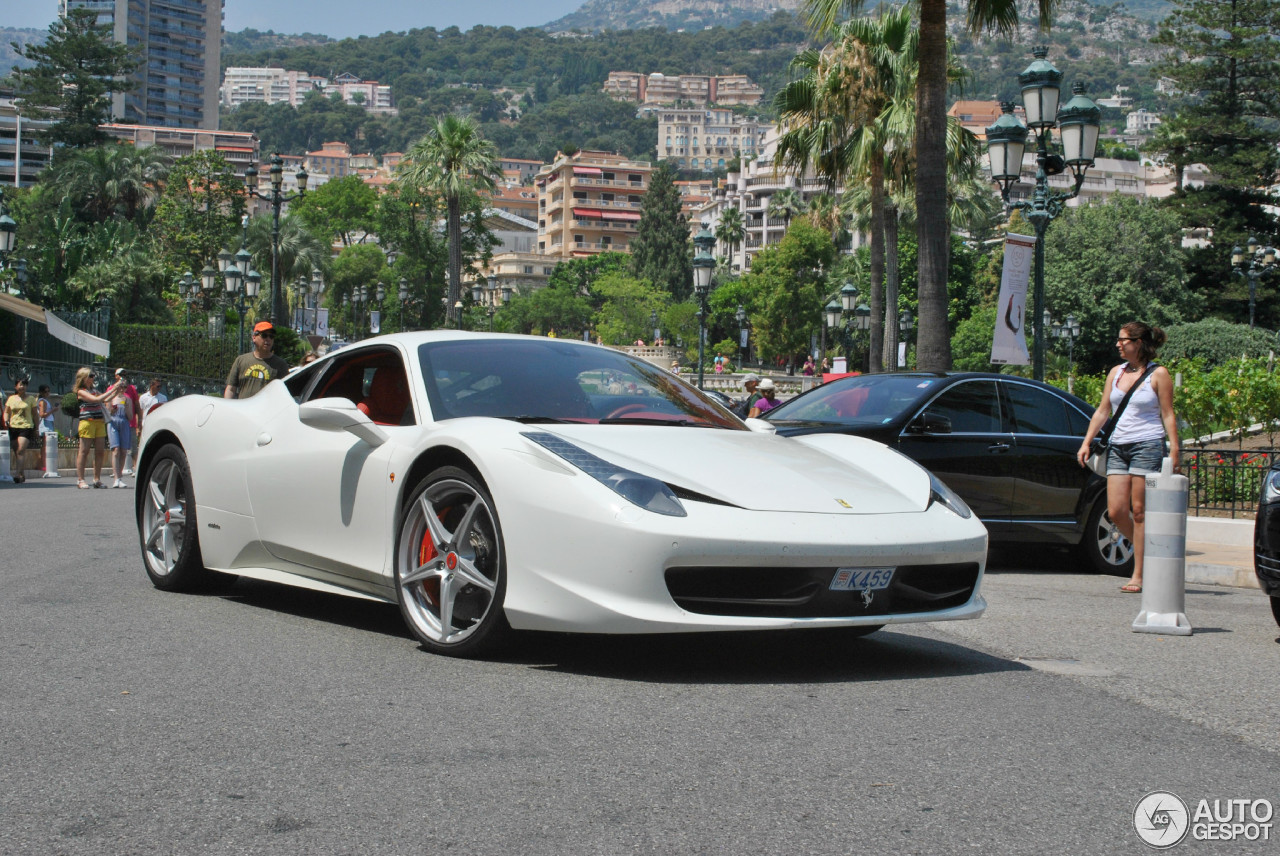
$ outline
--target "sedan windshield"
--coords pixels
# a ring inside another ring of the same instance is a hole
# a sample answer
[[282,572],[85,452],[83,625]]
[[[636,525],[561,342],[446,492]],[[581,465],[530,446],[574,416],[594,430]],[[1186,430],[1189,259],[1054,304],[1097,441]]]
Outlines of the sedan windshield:
[[941,378],[900,374],[876,374],[846,378],[824,385],[765,414],[766,419],[774,423],[797,422],[817,422],[838,424],[874,426],[891,422],[905,411],[914,410],[923,399],[933,393],[942,383]]
[[505,418],[528,422],[560,421],[607,424],[649,424],[746,429],[741,421],[691,386],[659,367],[607,348],[534,336],[426,343],[418,349],[432,415],[438,420],[475,416]]

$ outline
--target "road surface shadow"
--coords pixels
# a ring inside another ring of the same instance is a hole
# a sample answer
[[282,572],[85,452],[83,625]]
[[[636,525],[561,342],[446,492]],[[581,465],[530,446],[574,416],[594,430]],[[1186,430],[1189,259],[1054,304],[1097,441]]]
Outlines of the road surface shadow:
[[[623,636],[518,631],[505,649],[483,659],[544,670],[625,680],[666,683],[812,683],[916,679],[1027,670],[1026,665],[913,633],[913,625],[886,628],[862,639],[840,629],[640,635]],[[255,609],[269,610],[385,636],[412,639],[396,606],[244,578],[206,594]]]

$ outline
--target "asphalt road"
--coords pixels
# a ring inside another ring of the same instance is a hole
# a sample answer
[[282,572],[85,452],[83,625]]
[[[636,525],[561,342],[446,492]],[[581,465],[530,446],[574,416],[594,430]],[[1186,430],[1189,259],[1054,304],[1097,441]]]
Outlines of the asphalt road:
[[[132,515],[133,490],[80,491],[66,478],[0,489],[5,549],[0,575],[0,854],[515,854],[1146,853],[1132,826],[1135,804],[1151,790],[1169,790],[1185,799],[1280,799],[1280,745],[1276,725],[1278,630],[1257,591],[1195,587],[1186,598],[1195,636],[1179,638],[1130,633],[1139,598],[1118,593],[1119,579],[1080,574],[1069,561],[1028,571],[1010,556],[986,578],[989,613],[979,621],[914,626],[855,641],[826,633],[629,638],[526,635],[506,657],[477,663],[425,654],[406,634],[395,607],[244,581],[213,595],[171,595],[152,589],[141,567]],[[1207,853],[1276,852],[1276,842],[1187,842],[1175,849]]]

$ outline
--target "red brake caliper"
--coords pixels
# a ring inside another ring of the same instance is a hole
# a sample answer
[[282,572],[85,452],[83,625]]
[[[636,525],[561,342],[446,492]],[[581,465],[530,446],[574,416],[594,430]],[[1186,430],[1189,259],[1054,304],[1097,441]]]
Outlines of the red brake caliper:
[[[430,530],[426,529],[423,534],[420,544],[418,556],[418,566],[422,567],[437,557],[438,553],[431,536]],[[440,581],[438,577],[430,577],[422,581],[423,592],[430,605],[438,607],[439,599]],[[441,521],[450,509],[446,508],[440,511],[437,516]]]

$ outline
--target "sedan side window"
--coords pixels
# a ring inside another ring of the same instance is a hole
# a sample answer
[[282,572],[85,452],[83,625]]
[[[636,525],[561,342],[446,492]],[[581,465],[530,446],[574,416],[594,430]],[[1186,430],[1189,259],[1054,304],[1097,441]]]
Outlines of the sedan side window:
[[947,389],[926,407],[924,411],[932,417],[942,417],[950,421],[952,433],[1001,433],[1000,412],[996,386],[993,381],[971,381],[960,383]]
[[1006,388],[1012,403],[1014,431],[1018,433],[1054,436],[1073,436],[1065,401],[1049,392],[1019,383],[1007,383]]

